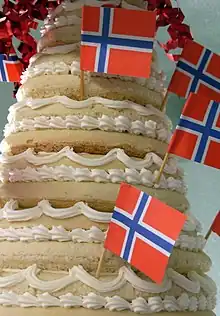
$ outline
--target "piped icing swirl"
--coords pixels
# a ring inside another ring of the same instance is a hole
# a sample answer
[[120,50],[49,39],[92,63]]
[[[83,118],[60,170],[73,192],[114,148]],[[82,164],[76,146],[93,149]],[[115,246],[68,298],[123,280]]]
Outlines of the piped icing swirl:
[[67,308],[82,307],[96,310],[104,308],[110,311],[126,311],[126,310],[141,314],[145,313],[165,311],[169,312],[182,311],[192,311],[192,312],[208,310],[214,310],[216,303],[216,299],[212,296],[206,296],[202,294],[197,296],[190,296],[186,293],[181,294],[179,297],[169,296],[162,297],[158,296],[151,297],[147,300],[139,296],[130,302],[129,302],[119,296],[108,297],[104,297],[91,292],[87,295],[81,296],[75,296],[70,293],[57,297],[47,293],[39,294],[35,296],[27,292],[20,294],[10,291],[1,293],[0,294],[0,305],[8,306],[29,307],[39,307],[37,308],[56,307]]
[[92,116],[86,115],[82,116],[76,115],[69,115],[65,117],[55,116],[45,117],[47,116],[39,116],[32,118],[23,119],[19,121],[14,121],[10,123],[6,124],[4,131],[4,136],[8,136],[11,134],[19,132],[46,129],[72,129],[93,130],[97,130],[119,132],[127,132],[131,134],[139,135],[143,135],[152,138],[156,138],[162,141],[168,142],[170,138],[170,133],[163,125],[159,124],[154,121],[150,120],[144,122],[137,120],[132,122],[128,117],[120,115],[114,118],[103,114],[102,116],[97,118]]
[[[90,207],[83,202],[79,202],[70,207],[66,208],[56,208],[52,207],[48,200],[44,200],[40,201],[35,207],[23,209],[19,209],[18,202],[15,200],[9,200],[0,211],[0,220],[6,220],[9,222],[25,222],[33,219],[37,219],[44,215],[48,217],[61,220],[64,219],[76,217],[82,215],[94,222],[109,223],[112,217],[112,213],[98,211]],[[182,231],[191,232],[201,232],[201,225],[198,220],[196,220],[194,216],[188,212],[187,215],[188,215]]]
[[177,179],[171,176],[166,178],[163,173],[162,175],[159,184],[154,184],[159,172],[158,170],[153,171],[143,168],[139,172],[139,170],[129,168],[121,169],[110,169],[106,170],[102,169],[76,168],[67,165],[49,166],[45,165],[37,168],[26,167],[25,169],[8,169],[6,168],[0,172],[0,180],[3,182],[32,182],[55,181],[64,181],[85,182],[108,183],[117,183],[126,182],[131,184],[142,185],[155,188],[165,189],[182,193],[186,193],[186,186],[182,179]]
[[[76,243],[88,243],[90,242],[101,243],[105,240],[106,232],[95,226],[93,226],[89,229],[76,228],[70,231],[61,226],[54,226],[50,229],[43,225],[38,225],[40,226],[17,228],[10,227],[8,228],[0,228],[0,241],[9,241],[14,242],[19,241],[23,242],[44,241],[50,241],[67,242],[72,241]],[[181,249],[186,249],[192,251],[200,251],[204,248],[205,242],[205,238],[202,236],[192,236],[181,234],[177,240],[174,246]]]
[[[74,152],[70,147],[65,147],[58,152],[53,152],[49,153],[45,152],[40,152],[36,154],[33,149],[30,148],[23,152],[19,154],[13,156],[3,153],[0,157],[0,161],[3,165],[5,164],[9,165],[23,160],[28,163],[37,166],[48,164],[56,163],[65,158],[66,158],[73,162],[83,166],[90,167],[94,167],[103,166],[115,161],[118,161],[124,164],[125,167],[138,170],[145,168],[149,169],[153,166],[160,168],[163,162],[162,158],[161,158],[156,154],[152,152],[151,153],[147,153],[144,159],[131,158],[126,154],[124,150],[118,148],[113,149],[103,156],[99,156],[93,155],[88,157],[83,154],[79,154]],[[182,175],[182,170],[178,169],[177,162],[174,157],[170,157],[164,169],[165,173],[173,175],[178,174]]]
[[207,294],[214,296],[217,292],[216,286],[213,280],[206,275],[201,275],[194,271],[188,273],[187,276],[182,275],[169,267],[162,283],[161,284],[157,284],[149,280],[142,279],[129,268],[124,266],[119,269],[118,274],[111,279],[110,280],[107,274],[107,278],[103,275],[101,279],[98,279],[84,270],[82,266],[75,266],[67,272],[61,272],[62,276],[58,278],[56,277],[56,273],[48,271],[51,275],[50,280],[43,280],[38,277],[39,272],[40,272],[36,265],[32,265],[25,269],[16,271],[15,273],[0,277],[0,288],[3,289],[26,281],[30,287],[45,292],[54,293],[65,288],[69,285],[79,282],[100,293],[110,293],[118,290],[122,288],[127,284],[131,284],[133,288],[139,292],[156,294],[168,292],[174,284],[186,291],[194,294],[198,294],[202,291]]

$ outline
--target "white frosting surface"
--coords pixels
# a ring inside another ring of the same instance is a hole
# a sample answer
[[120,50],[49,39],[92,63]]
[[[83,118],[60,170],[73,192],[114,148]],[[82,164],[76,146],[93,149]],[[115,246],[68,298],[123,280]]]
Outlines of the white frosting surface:
[[[112,217],[112,213],[104,212],[100,212],[93,209],[84,203],[83,202],[79,202],[68,208],[54,208],[50,205],[49,201],[45,200],[40,201],[35,207],[24,209],[18,209],[18,202],[15,200],[9,200],[0,211],[0,220],[6,220],[9,222],[21,222],[39,218],[43,215],[56,219],[63,219],[75,217],[81,215],[83,215],[92,221],[96,222],[109,223]],[[188,213],[187,219],[183,227],[183,231],[190,232],[201,232],[201,224],[192,216]]]
[[53,166],[53,167],[44,165],[44,166],[37,168],[26,167],[25,169],[5,169],[0,172],[0,180],[3,182],[31,182],[54,181],[68,181],[83,182],[112,183],[117,183],[126,182],[132,184],[142,185],[150,187],[165,189],[182,193],[186,193],[186,187],[183,180],[170,177],[166,178],[163,173],[161,177],[159,184],[154,184],[159,171],[155,170],[154,173],[150,170],[143,168],[139,171],[139,170],[129,168],[121,169],[110,169],[106,170],[102,169],[76,168],[65,165]]
[[110,311],[124,311],[126,310],[141,314],[164,311],[170,312],[179,311],[192,311],[192,312],[208,310],[213,310],[216,304],[216,300],[212,295],[206,296],[202,294],[197,296],[190,296],[186,293],[181,294],[181,296],[177,298],[173,296],[165,296],[165,298],[161,298],[160,296],[156,296],[152,297],[147,300],[141,297],[134,298],[131,303],[127,301],[119,296],[108,297],[104,297],[91,292],[87,295],[83,296],[75,296],[70,293],[57,297],[46,292],[35,296],[27,292],[23,294],[19,295],[14,292],[10,291],[8,292],[4,292],[0,294],[0,305],[8,306],[31,307],[60,307],[67,308],[82,307],[95,310],[103,308],[107,309]]
[[158,124],[154,121],[150,120],[144,122],[137,120],[132,122],[128,117],[124,116],[111,117],[106,115],[102,115],[102,116],[98,118],[86,115],[82,117],[78,115],[69,115],[65,117],[55,116],[45,117],[47,116],[39,116],[32,118],[25,119],[18,121],[14,121],[10,123],[6,124],[4,131],[4,136],[8,136],[13,133],[24,131],[30,131],[40,129],[74,129],[93,130],[98,129],[103,131],[107,131],[126,132],[137,135],[144,135],[153,138],[158,138],[159,140],[168,142],[170,138],[170,133],[162,124]]
[[[80,61],[73,61],[71,65],[69,65],[64,62],[55,62],[50,61],[41,63],[37,65],[29,65],[27,69],[23,73],[21,76],[21,84],[24,84],[28,79],[43,75],[71,75],[80,76]],[[164,77],[162,72],[159,79],[155,78],[154,68],[154,64],[152,62],[152,70],[151,77],[147,79],[144,78],[126,77],[114,75],[104,74],[90,73],[86,72],[85,75],[87,81],[90,76],[100,76],[106,78],[119,78],[124,81],[132,81],[137,83],[151,90],[154,90],[161,93],[164,93],[164,83],[163,85]]]
[[[3,164],[12,164],[24,160],[28,163],[38,166],[48,164],[59,162],[62,158],[67,158],[71,161],[86,167],[94,167],[103,166],[115,161],[119,161],[125,165],[128,168],[139,170],[145,168],[149,168],[153,166],[160,168],[163,162],[162,158],[161,158],[156,154],[152,152],[151,153],[147,153],[144,159],[138,159],[129,157],[122,149],[117,148],[111,150],[105,155],[101,156],[97,158],[96,155],[88,157],[82,154],[75,153],[70,147],[65,147],[58,152],[40,152],[36,154],[33,149],[30,148],[23,152],[19,154],[15,155],[8,155],[4,153],[0,155],[0,162]],[[164,169],[164,172],[172,175],[179,174],[183,172],[178,169],[177,162],[174,157],[170,157]]]
[[[103,231],[97,227],[93,226],[89,229],[85,229],[77,228],[70,231],[61,226],[53,226],[52,229],[49,229],[43,225],[38,225],[40,226],[17,228],[10,227],[8,228],[0,228],[0,241],[5,241],[5,240],[13,242],[20,241],[24,242],[43,241],[52,241],[65,242],[72,241],[76,243],[84,243],[95,242],[100,243],[104,241],[106,235],[106,231]],[[206,241],[203,236],[190,236],[181,234],[177,240],[174,246],[178,248],[185,249],[192,251],[201,251],[204,247]]]
[[38,278],[39,270],[35,264],[25,269],[16,271],[15,273],[0,277],[0,288],[4,289],[8,287],[13,286],[22,282],[27,282],[30,287],[41,291],[53,293],[65,288],[69,285],[78,282],[80,282],[97,291],[100,293],[109,293],[123,288],[127,283],[132,285],[133,288],[138,291],[155,294],[164,293],[172,288],[173,284],[177,285],[188,292],[195,294],[199,294],[202,289],[204,293],[212,296],[216,295],[217,289],[214,281],[206,275],[201,275],[194,271],[188,273],[187,277],[177,272],[170,268],[168,269],[163,281],[161,284],[157,284],[152,281],[143,280],[128,267],[124,266],[119,269],[117,276],[113,276],[113,279],[110,280],[107,278],[98,279],[84,270],[82,266],[75,266],[67,272],[61,272],[64,276],[57,278],[57,274],[51,271],[51,276],[54,276],[48,280],[43,280]]

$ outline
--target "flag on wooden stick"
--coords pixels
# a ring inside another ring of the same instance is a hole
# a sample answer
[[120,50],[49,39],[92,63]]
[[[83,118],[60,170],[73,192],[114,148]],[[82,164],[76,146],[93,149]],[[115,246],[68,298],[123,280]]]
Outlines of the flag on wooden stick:
[[213,232],[217,234],[219,237],[220,235],[220,211],[219,211],[212,224],[207,234],[206,234],[205,238],[207,241],[210,235],[211,235],[211,232]]
[[12,50],[9,54],[9,55],[4,54],[0,54],[0,81],[5,82],[19,82],[20,80],[20,76],[23,70],[23,65],[19,59],[18,58],[17,54],[13,51]]
[[216,101],[220,101],[220,56],[196,42],[188,40],[185,45],[179,60],[177,64],[176,69],[173,75],[168,88],[169,91],[176,94],[181,97],[186,98],[190,95],[191,92],[203,95],[211,99]]
[[97,7],[84,6],[82,13],[81,48],[81,70],[86,71],[112,74],[116,75],[140,77],[148,78],[150,75],[153,47],[156,28],[156,13],[147,11],[131,10],[119,8]]
[[219,211],[213,223],[211,228],[213,229],[211,230],[219,236],[220,236],[220,211]]
[[203,96],[192,93],[186,102],[181,115],[180,120],[172,137],[167,152],[184,158],[216,168],[220,170],[220,103],[209,99]]
[[120,188],[112,218],[107,234],[104,247],[119,256],[144,273],[157,283],[161,283],[164,277],[169,258],[172,252],[175,242],[178,237],[186,219],[185,215],[134,187],[130,185],[123,183]]

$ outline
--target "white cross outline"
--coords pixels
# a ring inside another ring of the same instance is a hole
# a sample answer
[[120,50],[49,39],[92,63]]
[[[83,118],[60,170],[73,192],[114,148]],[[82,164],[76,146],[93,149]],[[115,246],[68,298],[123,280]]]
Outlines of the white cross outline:
[[[200,144],[203,134],[197,131],[181,126],[177,125],[176,129],[179,130],[192,134],[197,136],[196,144],[194,148],[193,152],[191,156],[191,160],[195,161],[195,158],[198,151],[198,148]],[[205,127],[212,107],[214,101],[210,101],[203,119],[202,121],[183,115],[180,116],[180,119],[186,120],[190,122],[195,123],[201,126]],[[220,140],[217,139],[211,136],[209,136],[208,140],[207,140],[205,149],[202,156],[201,163],[204,163],[206,156],[208,151],[209,145],[212,140],[220,144]],[[220,127],[217,127],[217,121],[220,114],[220,107],[218,107],[218,109],[216,113],[215,118],[212,125],[212,129],[218,131],[220,131]]]
[[[108,69],[110,53],[111,49],[114,49],[130,51],[137,51],[145,53],[151,53],[153,49],[136,48],[128,46],[123,46],[107,44],[106,58],[105,61],[104,73],[108,73]],[[110,37],[126,39],[137,39],[137,38],[143,41],[153,41],[154,43],[154,37],[146,37],[127,35],[116,34],[112,32],[113,28],[114,16],[115,8],[111,8],[110,13],[110,20],[109,31],[108,36]],[[101,44],[99,43],[93,43],[89,42],[81,41],[81,45],[88,46],[92,46],[97,48],[96,51],[94,70],[94,72],[98,72],[98,67],[100,56],[101,48]],[[81,34],[86,35],[102,36],[102,28],[104,21],[104,7],[101,7],[100,9],[99,26],[99,30],[96,32],[85,31],[81,30]]]
[[[191,86],[194,79],[194,76],[190,73],[186,71],[181,68],[177,67],[176,71],[177,70],[181,73],[185,74],[186,76],[190,78],[190,82],[188,86],[187,90],[185,94],[185,97],[188,97],[190,93]],[[203,58],[206,51],[205,47],[204,49],[203,47],[203,51],[196,65],[190,62],[184,58],[180,58],[180,62],[181,61],[196,70],[197,70]],[[211,59],[214,53],[212,51],[207,61],[203,71],[203,74],[211,78],[220,83],[220,79],[219,79],[206,71],[209,65]],[[201,80],[199,80],[197,85],[196,87],[196,91],[193,92],[196,93],[197,93],[200,87],[200,85],[203,85],[217,92],[219,92],[219,90],[211,85]]]

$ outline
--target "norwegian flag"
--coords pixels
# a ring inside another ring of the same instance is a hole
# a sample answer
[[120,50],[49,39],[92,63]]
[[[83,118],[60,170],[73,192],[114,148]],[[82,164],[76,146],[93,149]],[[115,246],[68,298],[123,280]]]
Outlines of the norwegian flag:
[[81,70],[93,72],[106,73],[125,76],[144,77],[146,78],[150,76],[152,53],[156,27],[156,12],[129,10],[120,8],[98,7],[83,6],[82,20],[81,43]]
[[19,82],[20,80],[20,76],[23,70],[23,65],[19,60],[15,52],[12,52],[8,55],[4,54],[0,54],[0,81],[5,82]]
[[168,148],[168,152],[190,160],[220,169],[220,103],[209,99],[203,96],[195,94],[191,94],[185,104],[184,108],[180,117],[180,121],[175,130]]
[[220,101],[220,56],[214,53],[208,49],[197,43],[193,41],[187,41],[185,45],[168,88],[168,92],[169,91],[178,95],[181,97],[187,98],[191,92],[199,94],[206,96],[210,99],[217,101]]
[[213,224],[212,222],[211,230],[219,236],[220,236],[220,210],[215,218]]
[[186,219],[185,215],[132,186],[124,183],[121,186],[107,234],[104,247],[119,256],[144,273],[157,283],[161,283],[164,277],[169,258],[172,252],[175,242],[178,237]]

